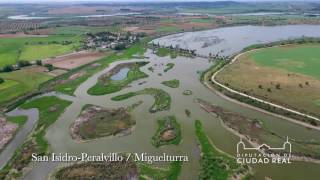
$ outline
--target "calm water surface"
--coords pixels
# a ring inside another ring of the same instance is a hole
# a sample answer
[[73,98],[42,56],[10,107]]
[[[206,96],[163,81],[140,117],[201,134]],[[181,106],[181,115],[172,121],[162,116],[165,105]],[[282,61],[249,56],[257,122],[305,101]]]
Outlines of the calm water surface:
[[[256,118],[262,121],[264,125],[279,135],[301,140],[308,140],[313,139],[320,142],[320,132],[308,129],[273,116],[252,110],[224,99],[212,92],[200,83],[198,71],[204,71],[211,65],[206,59],[198,58],[193,59],[182,57],[171,59],[167,57],[158,57],[147,50],[145,55],[150,59],[140,60],[135,59],[113,63],[107,68],[91,77],[76,89],[74,101],[53,125],[47,130],[46,137],[51,145],[52,152],[78,154],[85,152],[92,154],[115,152],[147,152],[154,155],[164,153],[189,156],[189,162],[183,164],[182,173],[179,179],[197,179],[199,168],[198,158],[199,158],[194,126],[195,119],[201,120],[208,135],[216,146],[231,155],[235,155],[236,147],[239,138],[230,133],[222,127],[220,120],[210,115],[200,108],[194,99],[201,98],[232,111],[240,113],[251,118]],[[161,43],[178,43],[189,42],[191,46],[204,52],[217,51],[229,45],[227,52],[232,53],[239,51],[243,47],[261,41],[272,41],[281,36],[276,34],[286,34],[287,39],[299,31],[302,36],[303,32],[311,35],[313,31],[315,36],[320,35],[319,26],[286,26],[274,27],[272,32],[269,27],[242,26],[244,27],[225,28],[209,31],[190,33],[186,36],[182,34],[158,39]],[[132,112],[137,124],[135,130],[132,134],[124,137],[104,138],[84,143],[77,143],[69,136],[69,128],[72,122],[76,119],[84,105],[91,104],[112,108],[130,105],[142,99],[144,103]],[[150,61],[150,63],[140,69],[150,77],[130,83],[130,87],[113,94],[98,96],[87,95],[87,90],[95,84],[99,76],[121,63],[134,61]],[[259,179],[266,177],[277,179],[317,179],[320,175],[319,164],[295,162],[291,165],[271,166],[258,166],[254,168]],[[179,146],[171,145],[160,148],[156,148],[151,145],[151,138],[155,133],[157,126],[156,119],[168,115],[175,115],[181,125],[183,141]],[[171,110],[151,114],[147,111],[154,101],[150,95],[141,95],[119,102],[111,101],[111,97],[125,93],[140,90],[149,87],[160,88],[169,93],[172,98]],[[44,179],[60,164],[48,163],[34,164],[34,169],[24,178],[31,180]],[[218,39],[229,39],[203,49],[199,39],[206,41],[205,37],[211,37],[216,35]],[[164,86],[160,82],[172,79],[180,79],[180,87],[175,89]],[[165,63],[175,63],[175,67],[166,73],[163,72]],[[194,92],[191,96],[183,96],[183,91],[188,89]],[[189,38],[198,36],[198,42],[185,41]],[[185,114],[185,109],[189,109],[192,115],[189,119]],[[150,65],[154,68],[154,73],[147,70]],[[143,81],[147,82],[142,85],[138,84]],[[242,39],[246,30],[246,38]],[[233,39],[227,36],[238,37]],[[239,40],[240,45],[236,44]],[[208,36],[210,31],[212,35]],[[264,34],[256,35],[263,32]]]

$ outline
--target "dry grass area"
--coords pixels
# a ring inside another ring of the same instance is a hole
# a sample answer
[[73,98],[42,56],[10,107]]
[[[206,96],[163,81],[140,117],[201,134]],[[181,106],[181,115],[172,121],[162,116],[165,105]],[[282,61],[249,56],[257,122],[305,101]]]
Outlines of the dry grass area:
[[45,63],[50,64],[51,64],[54,66],[59,68],[68,70],[73,69],[92,62],[106,56],[106,54],[105,52],[87,51],[82,51],[74,53],[73,53],[46,60],[45,59]]
[[318,103],[320,96],[320,81],[310,76],[290,72],[286,70],[264,66],[259,66],[245,54],[239,57],[240,59],[220,72],[216,78],[218,81],[235,89],[260,98],[305,112],[314,114],[320,116],[320,107]]

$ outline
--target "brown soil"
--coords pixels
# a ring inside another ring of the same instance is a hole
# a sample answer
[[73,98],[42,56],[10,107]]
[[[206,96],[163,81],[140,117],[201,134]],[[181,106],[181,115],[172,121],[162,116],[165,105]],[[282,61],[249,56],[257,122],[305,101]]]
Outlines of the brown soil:
[[0,152],[4,147],[13,137],[15,133],[18,128],[18,125],[15,124],[7,121],[6,118],[2,117],[0,117]]
[[25,37],[47,37],[47,35],[34,35],[26,34],[22,32],[18,32],[20,33],[10,34],[0,34],[0,38],[10,38]]
[[94,61],[103,57],[107,54],[106,53],[89,51],[81,51],[79,52],[73,53],[65,55],[58,57],[45,60],[45,63],[50,64],[51,64],[55,67],[61,68],[62,69],[66,69],[68,70],[76,68]]
[[167,129],[169,130],[164,130],[166,131],[162,132],[161,136],[161,140],[164,141],[168,141],[172,140],[176,138],[176,132],[172,129]]
[[67,79],[69,80],[74,80],[79,78],[86,74],[86,72],[82,71],[83,72],[79,72],[72,75]]

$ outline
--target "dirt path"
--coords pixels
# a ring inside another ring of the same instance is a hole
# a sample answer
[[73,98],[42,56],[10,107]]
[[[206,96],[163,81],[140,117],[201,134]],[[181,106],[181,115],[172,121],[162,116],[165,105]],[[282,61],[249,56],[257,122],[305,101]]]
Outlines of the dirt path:
[[[250,52],[255,50],[256,49],[241,53],[235,56],[230,63],[219,70],[213,74],[211,78],[212,82],[213,82],[222,88],[232,93],[237,94],[250,99],[266,104],[289,112],[315,120],[320,122],[320,119],[314,116],[303,113],[300,112],[277,104],[260,99],[246,94],[240,92],[230,88],[220,83],[215,80],[216,75],[224,69],[225,67],[230,65],[234,63],[239,57],[245,53]],[[209,87],[211,87],[211,86],[207,84],[207,82],[204,83]],[[260,109],[259,111],[261,111],[262,110],[259,108],[256,109]],[[302,123],[305,124],[307,123]],[[272,114],[274,114],[273,112]],[[281,117],[283,117],[282,115]],[[296,121],[295,119],[294,121]],[[319,129],[318,127],[317,129]]]

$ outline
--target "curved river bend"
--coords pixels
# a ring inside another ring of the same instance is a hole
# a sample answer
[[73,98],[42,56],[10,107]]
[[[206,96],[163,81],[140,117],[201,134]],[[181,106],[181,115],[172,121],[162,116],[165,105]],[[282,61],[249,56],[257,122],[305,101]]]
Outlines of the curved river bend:
[[[198,71],[204,71],[211,65],[206,59],[200,58],[191,59],[183,57],[172,59],[168,57],[157,57],[148,50],[145,55],[149,64],[140,69],[148,74],[148,78],[136,81],[130,84],[130,87],[109,95],[93,96],[87,94],[87,90],[95,84],[99,76],[118,64],[130,61],[143,61],[134,59],[114,63],[104,70],[96,74],[79,86],[75,93],[76,97],[72,99],[73,102],[53,125],[47,130],[46,137],[51,145],[52,151],[58,153],[64,153],[79,154],[84,151],[93,154],[103,152],[147,152],[151,154],[160,154],[164,152],[170,154],[188,155],[190,162],[183,164],[181,179],[197,179],[199,167],[199,155],[195,135],[194,122],[195,118],[201,120],[209,137],[216,146],[231,155],[235,155],[236,145],[238,138],[222,127],[220,120],[210,115],[200,108],[198,104],[194,102],[195,98],[201,98],[232,111],[240,113],[249,117],[261,120],[267,128],[282,136],[286,136],[300,140],[314,140],[320,143],[320,131],[311,130],[267,114],[256,111],[228,101],[213,93],[200,83]],[[257,27],[253,26],[247,26],[224,28],[200,32],[184,33],[153,40],[162,44],[178,44],[193,49],[206,55],[210,52],[222,52],[227,55],[235,53],[248,45],[302,36],[302,35],[320,37],[320,26],[313,26],[304,25],[298,26]],[[85,143],[76,143],[69,135],[69,126],[76,118],[85,104],[93,104],[111,108],[129,105],[143,99],[143,104],[133,111],[132,115],[136,119],[137,123],[135,130],[132,134],[124,137],[108,138],[102,138],[98,140]],[[295,162],[289,165],[254,166],[258,180],[268,176],[273,179],[317,179],[320,175],[319,164]],[[179,146],[168,146],[161,148],[156,148],[151,145],[150,141],[157,128],[156,119],[166,115],[175,115],[181,125],[183,141]],[[153,102],[152,97],[146,95],[138,96],[119,102],[110,101],[111,97],[128,92],[143,89],[148,87],[161,88],[170,94],[173,100],[170,111],[149,114],[148,109]],[[25,178],[31,180],[44,179],[60,164],[48,163],[33,164],[33,168]],[[180,79],[180,87],[175,89],[164,86],[160,82],[172,79]],[[175,63],[175,68],[163,74],[165,63]],[[193,95],[187,97],[182,94],[185,89],[193,90]],[[185,115],[185,109],[189,109],[191,113],[191,119]],[[156,69],[153,73],[147,70],[151,65]],[[147,81],[142,86],[138,83],[143,81]],[[161,72],[162,76],[157,75]]]

